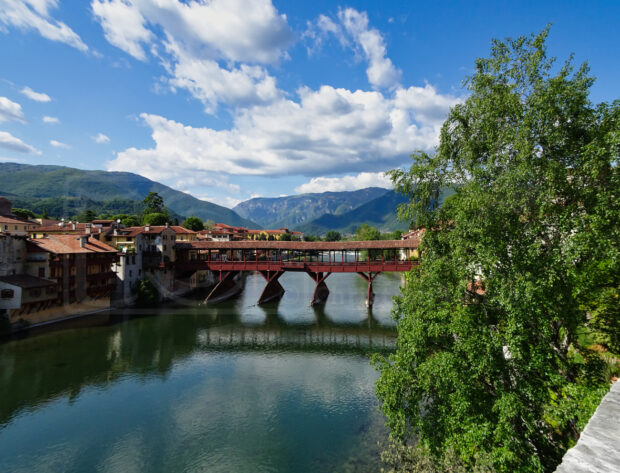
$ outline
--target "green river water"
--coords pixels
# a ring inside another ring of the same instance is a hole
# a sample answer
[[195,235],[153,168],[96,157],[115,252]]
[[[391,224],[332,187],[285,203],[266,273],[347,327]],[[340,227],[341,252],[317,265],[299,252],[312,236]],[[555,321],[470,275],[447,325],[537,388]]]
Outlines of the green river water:
[[382,274],[375,280],[375,305],[370,313],[364,304],[366,282],[356,274],[332,274],[326,281],[331,292],[326,304],[315,309],[309,306],[314,282],[304,273],[287,273],[279,280],[287,291],[281,301],[259,306],[254,305],[265,283],[257,273],[247,276],[245,289],[238,298],[212,306],[201,306],[196,299],[183,299],[150,311],[125,310],[117,313],[90,316],[0,342],[0,472],[358,472],[380,470],[378,441],[385,441],[386,433],[374,393],[375,369],[369,365],[367,353],[392,347],[395,333],[390,314],[392,298],[404,282],[399,274]]

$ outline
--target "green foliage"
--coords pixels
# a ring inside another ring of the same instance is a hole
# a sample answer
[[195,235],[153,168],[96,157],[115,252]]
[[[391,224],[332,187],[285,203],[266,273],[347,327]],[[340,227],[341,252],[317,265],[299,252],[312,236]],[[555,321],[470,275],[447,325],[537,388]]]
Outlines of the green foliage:
[[[546,29],[538,35],[493,43],[491,58],[477,60],[475,74],[467,80],[468,99],[453,108],[443,126],[436,154],[416,153],[410,170],[391,172],[397,189],[410,197],[410,203],[399,210],[404,218],[428,229],[421,244],[421,263],[409,274],[409,282],[395,302],[394,315],[398,323],[398,350],[387,358],[374,358],[381,372],[376,388],[393,438],[405,441],[414,437],[436,462],[451,448],[466,468],[474,468],[478,458],[487,458],[498,472],[553,471],[567,448],[571,447],[609,385],[599,356],[580,345],[576,335],[596,308],[604,287],[616,287],[620,269],[617,159],[620,146],[620,102],[592,106],[587,95],[593,81],[585,65],[575,70],[569,60],[552,75],[552,61],[545,56]],[[454,185],[456,192],[439,207],[441,188]]]
[[143,200],[143,204],[145,205],[144,214],[153,213],[164,213],[164,201],[162,197],[158,193],[154,192],[149,192],[147,196]]
[[382,452],[381,459],[388,468],[387,470],[382,469],[382,473],[493,473],[495,470],[487,457],[478,456],[472,468],[467,468],[452,448],[448,448],[442,457],[438,459],[431,454],[428,449],[420,445],[411,446],[397,441],[392,441],[387,449]]
[[97,218],[97,217],[96,213],[92,210],[90,209],[86,209],[78,214],[75,218],[78,222],[86,223],[93,222],[91,221]]
[[153,307],[157,305],[159,301],[159,294],[156,288],[150,280],[145,278],[137,282],[135,287],[134,292],[136,296],[136,306],[141,307]]
[[338,241],[342,240],[341,239],[341,234],[338,232],[334,230],[329,230],[325,235],[324,239],[329,242]]
[[260,233],[257,239],[260,241],[266,241],[267,239],[267,235],[264,233]]
[[12,213],[18,217],[25,219],[33,219],[37,217],[36,214],[31,211],[26,209],[14,208],[13,207],[12,212]]
[[169,215],[166,213],[145,213],[142,218],[142,225],[149,225],[158,226],[165,225],[169,220]]
[[280,241],[291,241],[292,239],[292,235],[289,233],[285,233],[280,236]]
[[304,241],[313,242],[320,241],[320,238],[314,235],[310,235],[308,234],[303,236]]
[[207,229],[211,230],[215,227],[215,223],[212,219],[208,219],[204,221],[204,228]]
[[[82,170],[58,166],[42,165],[30,165],[14,163],[0,163],[0,188],[4,192],[12,194],[11,199],[16,207],[26,208],[40,214],[44,205],[49,214],[58,217],[68,217],[74,215],[87,208],[96,209],[97,213],[126,214],[140,214],[145,206],[141,202],[149,192],[155,192],[164,199],[170,212],[179,215],[195,215],[202,219],[210,219],[232,225],[240,225],[255,228],[252,222],[242,218],[230,209],[199,199],[133,173]],[[102,207],[102,203],[109,204],[109,208]]]
[[185,221],[184,220],[183,227],[189,229],[193,231],[199,231],[204,229],[204,225],[201,219],[197,217],[193,216],[189,216]]
[[118,214],[113,216],[114,221],[120,220],[121,224],[127,227],[131,227],[138,226],[140,225],[140,221],[139,219],[136,215],[122,214]]
[[364,222],[360,227],[356,229],[355,234],[355,239],[359,241],[379,240],[381,239],[381,235],[380,231],[376,228],[369,225]]

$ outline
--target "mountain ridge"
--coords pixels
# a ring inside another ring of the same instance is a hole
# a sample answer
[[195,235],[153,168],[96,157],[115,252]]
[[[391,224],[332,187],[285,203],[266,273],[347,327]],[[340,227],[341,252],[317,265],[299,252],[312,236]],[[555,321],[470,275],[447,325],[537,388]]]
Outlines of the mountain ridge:
[[321,193],[307,193],[281,197],[258,197],[242,202],[232,209],[240,215],[262,225],[266,228],[280,228],[284,227],[292,229],[326,214],[340,215],[354,210],[367,202],[387,193],[388,189],[373,187],[352,191],[329,191]]
[[18,200],[33,202],[42,199],[54,197],[67,198],[85,198],[95,201],[104,201],[116,199],[128,199],[141,202],[149,192],[157,192],[164,200],[166,207],[183,216],[197,216],[201,219],[241,226],[261,227],[254,222],[240,216],[231,209],[209,202],[200,200],[190,195],[135,173],[93,170],[83,170],[64,166],[50,165],[35,165],[16,163],[0,163],[0,188],[9,196]]

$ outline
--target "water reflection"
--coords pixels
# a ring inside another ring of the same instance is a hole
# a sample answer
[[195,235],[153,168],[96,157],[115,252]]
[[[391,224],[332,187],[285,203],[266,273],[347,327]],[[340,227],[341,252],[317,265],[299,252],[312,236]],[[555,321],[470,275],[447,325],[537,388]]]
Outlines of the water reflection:
[[259,275],[250,275],[240,298],[213,306],[199,306],[198,299],[182,300],[150,312],[127,310],[76,321],[0,344],[0,471],[45,470],[41,465],[50,465],[49,471],[204,471],[319,471],[376,469],[376,440],[383,434],[381,417],[376,412],[373,384],[376,375],[364,355],[376,350],[390,350],[394,341],[394,327],[388,312],[401,279],[397,276],[383,275],[375,281],[375,307],[369,311],[364,304],[365,282],[355,275],[333,275],[327,280],[331,293],[325,306],[308,306],[314,282],[304,274],[284,274],[282,284],[287,291],[282,300],[257,307],[255,303],[264,283]]

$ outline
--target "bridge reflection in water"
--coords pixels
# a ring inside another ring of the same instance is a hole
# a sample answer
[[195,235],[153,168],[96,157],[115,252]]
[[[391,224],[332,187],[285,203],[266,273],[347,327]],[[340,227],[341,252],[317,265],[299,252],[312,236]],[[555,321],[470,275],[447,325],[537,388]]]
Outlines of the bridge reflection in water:
[[377,308],[367,310],[358,298],[364,283],[360,278],[343,277],[333,281],[339,292],[328,304],[311,307],[299,303],[311,290],[312,282],[300,274],[286,275],[286,284],[292,289],[284,299],[261,305],[249,304],[260,290],[260,275],[250,275],[242,298],[211,306],[198,306],[199,300],[185,300],[182,305],[169,304],[154,310],[127,310],[93,316],[34,330],[26,338],[0,343],[0,358],[3,368],[0,372],[0,390],[3,394],[0,406],[0,429],[15,416],[26,411],[44,407],[46,403],[63,397],[74,398],[87,388],[101,389],[114,384],[129,376],[141,378],[166,377],[173,368],[199,353],[248,352],[281,354],[286,353],[306,353],[366,355],[373,352],[388,352],[393,349],[396,335],[388,314],[392,295],[397,293],[401,277],[389,276],[379,287]]

